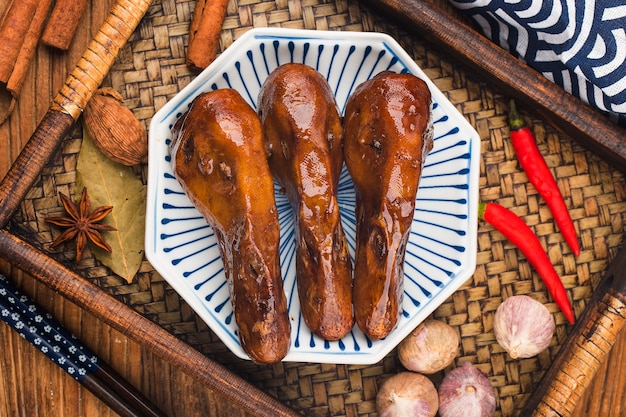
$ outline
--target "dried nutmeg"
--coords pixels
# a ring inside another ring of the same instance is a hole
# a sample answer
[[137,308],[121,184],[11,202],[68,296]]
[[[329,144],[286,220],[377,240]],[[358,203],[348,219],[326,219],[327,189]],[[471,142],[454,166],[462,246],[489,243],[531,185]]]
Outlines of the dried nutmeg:
[[498,307],[494,316],[493,326],[494,334],[499,344],[509,353],[512,358],[528,358],[536,355],[548,347],[555,331],[555,322],[553,316],[543,304],[526,295],[518,295],[509,297]]
[[146,159],[148,151],[147,134],[145,129],[141,123],[129,109],[122,104],[122,96],[112,88],[101,88],[95,92],[85,108],[83,116],[85,128],[95,144],[106,156],[117,162],[127,166],[139,164]]

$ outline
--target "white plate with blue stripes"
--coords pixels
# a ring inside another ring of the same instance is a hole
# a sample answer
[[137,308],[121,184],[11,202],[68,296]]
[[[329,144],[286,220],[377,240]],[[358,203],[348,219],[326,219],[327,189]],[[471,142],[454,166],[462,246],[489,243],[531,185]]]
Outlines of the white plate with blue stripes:
[[[469,278],[475,270],[480,140],[477,133],[395,40],[385,34],[375,33],[320,31],[274,28],[250,29],[231,45],[205,70],[153,116],[149,131],[149,157],[148,200],[146,220],[146,256],[153,266],[195,311],[234,354],[244,359],[248,358],[240,345],[226,280],[216,238],[211,228],[189,200],[172,172],[168,147],[171,141],[171,128],[199,93],[222,88],[234,88],[255,108],[260,87],[269,73],[279,65],[290,62],[304,63],[318,70],[329,82],[341,111],[354,88],[381,71],[409,72],[425,80],[430,87],[433,99],[434,146],[426,159],[417,195],[413,224],[405,258],[403,312],[396,328],[386,339],[370,340],[356,327],[341,340],[329,342],[313,335],[303,322],[296,289],[293,234],[294,216],[286,197],[276,185],[276,200],[281,230],[281,265],[292,328],[290,350],[284,361],[355,364],[371,364],[379,361]],[[343,224],[353,257],[355,244],[355,192],[351,178],[344,168],[341,178],[338,198]]]

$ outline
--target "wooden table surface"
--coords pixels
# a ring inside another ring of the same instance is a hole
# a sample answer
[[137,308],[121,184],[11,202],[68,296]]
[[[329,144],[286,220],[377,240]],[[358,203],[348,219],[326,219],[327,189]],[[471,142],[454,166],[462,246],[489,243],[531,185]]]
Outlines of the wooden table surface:
[[[7,276],[80,338],[103,359],[164,410],[167,414],[181,416],[248,415],[143,347],[61,297],[5,262],[0,260],[0,273]],[[117,415],[93,395],[52,363],[5,324],[0,322],[0,416],[26,416],[31,417],[54,416],[108,416]],[[4,176],[22,148],[47,110],[51,99],[65,81],[66,76],[81,55],[92,35],[104,19],[113,0],[91,2],[82,20],[70,51],[61,54],[39,45],[23,87],[18,105],[9,119],[0,126],[0,175]],[[578,408],[576,416],[626,416],[626,334],[623,332],[606,361],[599,370],[592,385]],[[4,9],[9,0],[0,0],[0,11]]]

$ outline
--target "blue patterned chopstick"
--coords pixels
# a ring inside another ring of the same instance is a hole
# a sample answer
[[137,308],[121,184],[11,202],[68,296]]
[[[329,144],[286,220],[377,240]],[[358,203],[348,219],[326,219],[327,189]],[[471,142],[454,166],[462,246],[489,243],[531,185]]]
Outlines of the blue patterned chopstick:
[[98,357],[82,346],[76,337],[70,334],[47,313],[43,312],[24,295],[19,294],[17,290],[13,289],[6,277],[0,275],[0,314],[1,318],[27,340],[80,383],[88,373],[96,370],[98,366]]
[[77,363],[74,356],[65,353],[51,335],[44,332],[31,320],[18,311],[16,311],[10,301],[4,298],[0,298],[0,314],[5,322],[19,333],[23,337],[43,353],[57,365],[79,382],[88,374],[90,368],[97,366],[89,360],[86,360],[82,363]]
[[25,295],[20,293],[10,282],[6,277],[0,274],[0,318],[10,326],[63,370],[96,395],[120,415],[124,417],[164,417],[163,413],[132,386],[80,342],[77,338],[61,325],[48,313],[44,311]]

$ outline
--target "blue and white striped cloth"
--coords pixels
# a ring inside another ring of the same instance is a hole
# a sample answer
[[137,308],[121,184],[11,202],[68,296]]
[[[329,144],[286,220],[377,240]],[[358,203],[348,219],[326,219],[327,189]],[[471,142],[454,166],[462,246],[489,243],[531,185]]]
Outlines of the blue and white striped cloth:
[[607,114],[621,125],[626,126],[626,0],[450,0],[452,4],[473,19],[480,27],[486,36],[563,88],[592,106]]

